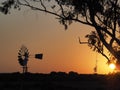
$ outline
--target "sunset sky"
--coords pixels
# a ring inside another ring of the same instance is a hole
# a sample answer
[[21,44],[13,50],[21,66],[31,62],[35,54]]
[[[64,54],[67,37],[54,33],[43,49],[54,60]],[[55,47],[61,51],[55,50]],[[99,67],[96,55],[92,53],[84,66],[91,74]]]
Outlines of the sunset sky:
[[106,74],[110,72],[112,72],[111,71],[106,63],[108,61],[100,55],[92,51],[88,46],[89,45],[80,45],[78,39],[79,35],[82,41],[86,41],[87,40],[83,37],[87,34],[92,30],[94,30],[94,29],[88,26],[83,25],[79,23],[73,23],[73,24],[69,26],[68,30],[65,31],[64,26],[60,25],[58,21],[55,17],[45,13],[42,13],[29,10],[21,11],[15,11],[12,13],[8,15],[3,15],[5,14],[0,13],[0,72],[21,72],[22,70],[21,66],[19,64],[17,58],[19,48],[20,49],[21,45],[25,45],[29,50],[30,54],[33,55],[37,53],[43,53],[43,58],[42,60],[38,60],[32,57],[29,58],[28,64],[29,72],[38,73],[48,73],[52,71],[56,71],[56,72],[60,71],[65,72],[73,71],[75,72],[89,74],[94,73],[93,68],[95,67],[96,59],[98,60],[98,73],[101,74]]

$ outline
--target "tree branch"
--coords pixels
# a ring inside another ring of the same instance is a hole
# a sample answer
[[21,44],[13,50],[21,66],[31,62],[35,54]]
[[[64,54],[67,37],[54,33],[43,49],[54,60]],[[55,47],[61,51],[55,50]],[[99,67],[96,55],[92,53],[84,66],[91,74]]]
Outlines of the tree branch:
[[60,7],[62,9],[60,9],[63,16],[66,17],[64,13],[64,10],[61,4],[60,5],[58,0],[56,0],[56,1]]
[[93,27],[93,24],[92,24],[88,22],[83,21],[79,19],[75,19],[73,18],[69,20],[71,20],[76,21],[83,24],[88,25]]
[[109,45],[103,37],[102,32],[101,34],[101,29],[100,28],[96,26],[97,27],[95,27],[100,38],[100,39],[105,47],[106,47],[115,58],[117,58],[117,60],[120,60],[119,53],[118,53],[114,50],[112,46]]
[[20,5],[29,7],[33,10],[37,10],[42,12],[46,12],[50,14],[54,15],[61,18],[65,18],[60,15],[50,11],[46,9],[46,10],[36,7],[33,6],[29,4],[26,4],[22,3],[18,0],[17,0]]
[[39,0],[41,4],[45,11],[46,11],[46,8],[43,3],[42,0]]
[[104,54],[103,51],[102,51],[95,45],[94,44],[95,48],[97,48],[99,53],[103,55],[108,61],[109,63],[110,61],[110,60],[107,55]]

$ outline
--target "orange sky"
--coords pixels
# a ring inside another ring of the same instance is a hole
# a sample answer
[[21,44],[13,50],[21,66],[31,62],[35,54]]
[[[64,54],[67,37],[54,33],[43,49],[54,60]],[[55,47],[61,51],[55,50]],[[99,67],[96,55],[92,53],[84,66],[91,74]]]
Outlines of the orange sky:
[[58,21],[52,16],[46,14],[35,12],[28,10],[29,11],[24,11],[13,13],[9,15],[4,15],[0,13],[0,44],[1,42],[0,49],[0,57],[1,55],[0,62],[0,72],[13,72],[22,71],[21,67],[18,63],[17,58],[17,53],[23,43],[27,48],[28,48],[31,55],[33,55],[36,53],[41,53],[42,51],[43,55],[44,53],[43,60],[37,60],[31,57],[28,63],[29,71],[35,73],[48,73],[52,71],[61,71],[65,72],[74,71],[80,73],[94,73],[93,69],[95,65],[95,60],[97,59],[98,61],[98,73],[106,74],[107,73],[111,72],[111,71],[106,63],[108,61],[100,55],[99,56],[98,54],[96,59],[96,53],[91,50],[87,45],[80,45],[78,41],[78,36],[80,36],[82,41],[87,40],[83,37],[93,29],[87,26],[82,25],[78,23],[71,24],[67,31],[64,30],[64,26],[60,25]]

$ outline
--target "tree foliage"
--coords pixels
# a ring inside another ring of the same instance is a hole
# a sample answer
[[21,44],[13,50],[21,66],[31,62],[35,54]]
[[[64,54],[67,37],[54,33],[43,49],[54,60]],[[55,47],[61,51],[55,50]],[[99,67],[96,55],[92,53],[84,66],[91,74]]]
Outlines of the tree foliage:
[[86,38],[88,38],[88,44],[93,50],[98,52],[107,58],[109,64],[112,60],[109,57],[105,52],[104,50],[105,48],[111,53],[112,57],[114,57],[117,65],[119,64],[120,66],[120,37],[119,39],[120,33],[119,27],[120,25],[120,1],[118,0],[7,0],[3,2],[2,2],[0,7],[0,11],[4,13],[4,14],[8,14],[12,8],[20,10],[21,6],[29,7],[32,10],[34,10],[51,14],[55,16],[61,24],[65,26],[65,29],[67,29],[69,25],[73,23],[74,22],[78,22],[92,27],[96,30],[94,32],[93,30],[90,34],[86,35]]

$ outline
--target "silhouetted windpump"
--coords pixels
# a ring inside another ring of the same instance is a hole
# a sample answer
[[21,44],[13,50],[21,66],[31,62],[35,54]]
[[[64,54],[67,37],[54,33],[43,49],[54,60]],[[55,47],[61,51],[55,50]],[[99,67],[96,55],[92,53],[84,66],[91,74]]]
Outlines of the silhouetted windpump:
[[[97,58],[97,54],[96,56],[96,61],[94,69],[93,69],[95,74],[97,74],[97,61],[98,63]],[[79,39],[79,43],[82,44],[88,44],[92,42],[81,42],[80,37],[78,37]]]
[[21,47],[18,53],[18,59],[19,63],[22,67],[23,69],[23,73],[26,73],[28,68],[27,69],[27,64],[29,56],[29,54],[28,50],[25,46],[21,46]]
[[[18,53],[18,59],[19,63],[22,67],[23,69],[23,73],[27,73],[28,71],[28,69],[27,64],[29,59],[27,59],[31,56],[30,55],[26,46],[22,45]],[[34,58],[38,59],[42,59],[43,58],[43,54],[35,54],[35,57]]]

